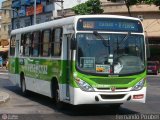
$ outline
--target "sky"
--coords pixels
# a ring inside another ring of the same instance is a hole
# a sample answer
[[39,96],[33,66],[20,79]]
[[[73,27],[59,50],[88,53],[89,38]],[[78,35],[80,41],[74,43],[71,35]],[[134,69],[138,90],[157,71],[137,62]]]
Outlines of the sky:
[[0,0],[0,7],[1,9],[1,5],[3,0]]
[[2,1],[3,1],[5,0],[0,0],[0,9],[1,7]]

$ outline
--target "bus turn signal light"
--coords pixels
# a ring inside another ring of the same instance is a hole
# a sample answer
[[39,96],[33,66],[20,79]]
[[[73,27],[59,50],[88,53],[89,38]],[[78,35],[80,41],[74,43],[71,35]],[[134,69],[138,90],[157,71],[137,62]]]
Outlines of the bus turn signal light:
[[144,95],[145,94],[141,94],[137,95],[133,95],[133,99],[143,99]]

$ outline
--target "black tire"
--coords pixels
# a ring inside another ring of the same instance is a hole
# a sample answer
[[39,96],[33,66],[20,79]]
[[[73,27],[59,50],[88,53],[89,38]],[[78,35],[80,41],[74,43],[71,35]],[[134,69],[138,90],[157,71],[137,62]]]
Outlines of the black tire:
[[58,83],[55,85],[54,94],[55,95],[54,99],[56,106],[56,108],[60,110],[64,108],[64,104],[61,100],[60,102],[60,93]]
[[22,94],[26,96],[27,94],[26,86],[25,81],[25,77],[23,76],[21,76],[21,92],[24,93]]
[[111,104],[110,107],[112,110],[116,110],[120,109],[120,108],[122,104],[123,103],[114,103],[116,104]]

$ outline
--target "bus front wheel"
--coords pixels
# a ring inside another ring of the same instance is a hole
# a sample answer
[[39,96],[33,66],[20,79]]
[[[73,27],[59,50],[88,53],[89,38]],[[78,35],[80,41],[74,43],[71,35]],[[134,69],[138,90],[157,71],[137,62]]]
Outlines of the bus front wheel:
[[64,103],[60,101],[60,92],[58,84],[56,85],[54,91],[55,89],[54,93],[55,91],[55,102],[57,109],[63,109],[64,107]]
[[110,107],[112,110],[117,110],[121,107],[122,103],[114,103],[116,104],[111,104]]
[[21,76],[21,91],[23,94],[24,95],[28,94],[27,93],[25,81],[25,77],[23,76]]

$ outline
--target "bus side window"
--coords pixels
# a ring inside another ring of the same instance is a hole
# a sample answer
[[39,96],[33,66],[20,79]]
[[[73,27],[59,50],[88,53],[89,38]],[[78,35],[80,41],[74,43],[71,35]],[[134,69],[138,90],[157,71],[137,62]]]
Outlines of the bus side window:
[[33,38],[31,44],[31,55],[37,57],[39,54],[40,40],[40,32],[38,31],[33,33]]
[[52,38],[52,44],[51,42],[52,46],[51,52],[52,56],[60,56],[61,54],[61,50],[62,36],[62,28],[58,28],[54,30],[53,29]]
[[24,35],[24,43],[23,48],[24,56],[29,56],[30,50],[30,45],[32,37],[31,35],[33,34],[30,33],[28,33]]
[[46,57],[50,55],[50,43],[49,45],[50,40],[51,36],[50,38],[51,31],[49,30],[44,30],[42,33],[42,56]]
[[10,56],[14,56],[15,54],[15,42],[16,36],[14,35],[15,36],[11,36],[10,45]]

